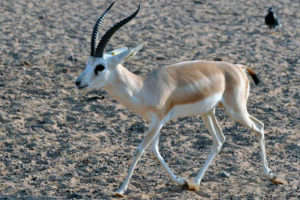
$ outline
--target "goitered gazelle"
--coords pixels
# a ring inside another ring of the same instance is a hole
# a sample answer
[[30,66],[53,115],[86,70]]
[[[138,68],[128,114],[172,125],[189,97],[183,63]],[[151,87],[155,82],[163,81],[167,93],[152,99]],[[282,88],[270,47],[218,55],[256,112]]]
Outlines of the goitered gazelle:
[[[191,190],[197,190],[206,170],[220,150],[225,138],[219,126],[215,117],[215,109],[217,105],[222,105],[231,118],[239,122],[252,130],[257,134],[260,145],[263,168],[263,173],[272,181],[277,182],[275,174],[269,169],[266,157],[264,141],[264,124],[252,116],[248,113],[246,105],[249,92],[249,82],[245,72],[247,70],[256,83],[260,82],[254,72],[248,67],[238,64],[233,64],[226,62],[206,61],[202,60],[188,61],[162,67],[153,71],[142,77],[134,74],[125,68],[121,63],[126,60],[134,56],[142,47],[141,45],[131,49],[124,47],[110,52],[104,53],[105,46],[114,33],[121,27],[133,19],[137,14],[140,8],[140,5],[135,12],[115,25],[107,31],[96,46],[98,31],[105,16],[114,3],[112,3],[102,15],[98,19],[93,30],[91,40],[91,53],[85,69],[76,80],[76,86],[80,89],[90,90],[93,89],[103,88],[114,98],[136,113],[140,115],[150,123],[150,127],[136,151],[134,155],[133,162],[122,185],[114,194],[118,196],[123,196],[128,186],[129,182],[137,163],[143,154],[146,148],[150,146],[151,151],[169,175],[172,181],[181,186],[184,186]],[[212,137],[213,143],[211,151],[202,168],[194,179],[189,181],[183,178],[176,176],[164,160],[159,151],[159,141],[160,129],[169,121],[182,117],[200,115],[204,122]]]

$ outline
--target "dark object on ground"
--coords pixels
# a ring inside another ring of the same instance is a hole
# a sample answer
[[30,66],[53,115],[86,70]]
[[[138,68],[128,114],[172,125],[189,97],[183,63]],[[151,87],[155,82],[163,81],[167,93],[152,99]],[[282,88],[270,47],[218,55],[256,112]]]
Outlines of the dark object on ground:
[[274,11],[273,7],[270,7],[268,11],[268,13],[265,18],[265,24],[270,28],[268,29],[276,31],[277,28],[282,26],[281,25],[279,18],[276,15]]

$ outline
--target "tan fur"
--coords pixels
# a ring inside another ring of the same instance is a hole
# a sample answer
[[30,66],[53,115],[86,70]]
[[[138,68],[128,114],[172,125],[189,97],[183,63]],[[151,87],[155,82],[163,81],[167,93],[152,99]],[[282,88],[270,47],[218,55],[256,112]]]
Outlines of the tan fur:
[[[237,90],[236,88],[239,87],[247,88],[248,80],[244,70],[240,67],[226,62],[210,61],[203,61],[199,60],[197,61],[184,62],[159,68],[149,73],[143,78],[136,76],[120,65],[118,66],[119,74],[118,78],[113,86],[115,91],[119,91],[114,87],[123,87],[130,91],[123,93],[114,94],[111,92],[111,95],[117,99],[129,108],[147,118],[145,115],[150,112],[157,113],[160,117],[164,117],[174,106],[198,102],[216,93],[223,93],[226,102],[230,103],[232,98]],[[237,95],[244,97],[239,100],[246,101],[247,90],[242,90],[242,94]],[[134,103],[130,102],[131,95],[135,95],[135,97],[139,99],[139,103]],[[108,87],[107,87],[108,92],[113,91]],[[132,84],[128,85],[128,79]],[[122,88],[118,89],[122,92]]]

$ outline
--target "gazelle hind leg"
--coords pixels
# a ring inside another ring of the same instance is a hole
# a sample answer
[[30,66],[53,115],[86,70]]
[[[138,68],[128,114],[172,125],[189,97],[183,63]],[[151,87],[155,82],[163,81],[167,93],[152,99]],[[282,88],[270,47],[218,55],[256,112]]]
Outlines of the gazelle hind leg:
[[258,120],[254,117],[248,114],[253,123],[255,123],[257,130],[259,130],[260,131],[256,131],[260,145],[262,161],[263,161],[263,169],[264,173],[268,178],[272,180],[276,179],[276,175],[273,173],[271,171],[268,166],[268,162],[266,156],[265,148],[264,131],[264,124]]
[[258,140],[260,145],[260,151],[262,159],[263,165],[263,171],[265,175],[266,176],[271,180],[277,179],[274,173],[272,173],[268,166],[268,162],[266,156],[265,146],[264,131],[264,127],[263,123],[258,120],[252,116],[248,114],[247,109],[242,109],[244,110],[241,110],[229,113],[234,120],[249,128],[254,131],[257,135]]

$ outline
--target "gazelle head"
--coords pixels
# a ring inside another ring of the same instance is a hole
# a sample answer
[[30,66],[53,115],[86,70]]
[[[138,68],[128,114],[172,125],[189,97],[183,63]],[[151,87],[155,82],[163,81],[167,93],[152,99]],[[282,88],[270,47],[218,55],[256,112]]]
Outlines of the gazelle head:
[[122,20],[116,24],[105,33],[100,41],[96,47],[96,43],[98,36],[98,32],[101,26],[103,20],[106,15],[113,5],[114,1],[98,19],[93,29],[91,40],[91,53],[86,65],[86,69],[80,74],[76,80],[76,85],[78,89],[92,89],[101,88],[106,86],[110,84],[110,82],[114,80],[116,66],[133,56],[142,48],[142,44],[136,47],[131,49],[125,47],[114,50],[110,52],[104,53],[104,50],[109,40],[118,29],[130,21],[138,14],[140,8],[140,4],[137,9],[133,14]]

